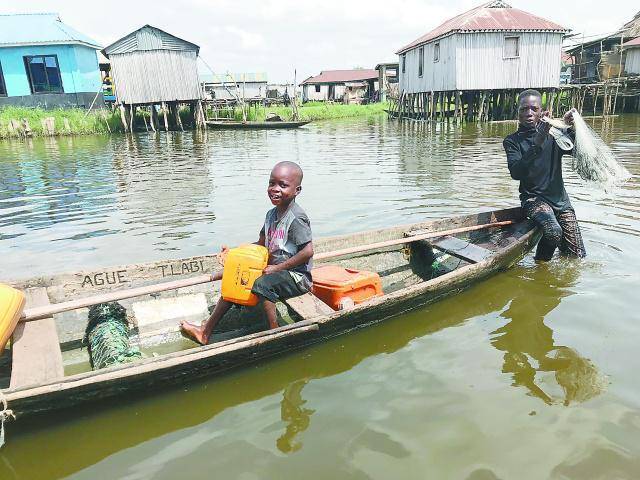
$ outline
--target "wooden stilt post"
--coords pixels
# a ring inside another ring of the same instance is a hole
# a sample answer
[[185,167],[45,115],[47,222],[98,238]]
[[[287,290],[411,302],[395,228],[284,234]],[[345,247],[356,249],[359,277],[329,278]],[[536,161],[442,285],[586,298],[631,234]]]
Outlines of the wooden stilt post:
[[151,105],[150,108],[149,113],[150,111],[150,124],[151,128],[154,133],[156,132],[157,118],[156,118],[154,123],[154,117],[155,109],[153,105]]
[[122,121],[123,127],[125,134],[128,130],[128,127],[126,117],[126,113],[125,108],[123,104],[120,104],[119,108],[120,112],[121,121]]
[[144,123],[146,131],[149,132],[149,129],[145,113],[143,108],[142,110],[142,116]]
[[175,119],[176,125],[181,129],[179,130],[184,131],[180,116],[180,110],[179,105],[176,101],[174,104]]
[[136,106],[132,105],[129,108],[129,124],[130,130],[133,134],[134,129],[135,121],[134,123],[135,117]]
[[162,102],[162,108],[164,120],[165,131],[168,132],[169,129],[167,111],[167,107],[165,103],[166,102]]

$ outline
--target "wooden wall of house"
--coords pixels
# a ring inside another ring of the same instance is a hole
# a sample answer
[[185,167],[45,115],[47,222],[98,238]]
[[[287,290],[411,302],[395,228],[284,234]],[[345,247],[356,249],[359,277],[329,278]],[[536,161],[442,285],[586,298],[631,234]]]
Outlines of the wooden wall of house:
[[[458,33],[424,45],[424,68],[422,77],[418,76],[419,57],[419,47],[406,52],[406,65],[404,74],[402,70],[402,56],[400,56],[400,88],[402,93],[430,92],[434,91],[520,89],[532,87],[537,88],[557,88],[559,84],[561,61],[562,33],[530,33],[481,32],[477,33]],[[505,36],[519,36],[519,56],[515,58],[505,58]],[[434,63],[434,50],[436,42],[440,44],[440,56],[438,61]]]
[[[405,70],[403,73],[403,60],[401,55],[399,59],[399,87],[401,92],[408,93],[455,90],[456,74],[456,47],[455,34],[434,42],[424,45],[424,59],[423,74],[419,77],[419,57],[420,47],[407,51],[405,61]],[[439,58],[437,62],[434,61],[435,43],[439,43]]]
[[[485,33],[457,34],[457,90],[507,89],[544,88],[559,88],[561,64],[562,40],[563,34],[539,32],[533,33],[524,33],[485,32]],[[505,58],[505,36],[519,36],[519,58]]]
[[[329,89],[329,85],[324,84],[320,86],[320,91],[316,93],[316,86],[312,84],[308,85],[304,85],[303,90],[303,101],[324,101],[328,100]],[[334,100],[342,100],[343,96],[345,92],[345,85],[334,85]]]
[[634,48],[627,50],[626,55],[625,66],[625,70],[627,74],[640,74],[640,47]]
[[129,104],[139,104],[194,100],[202,98],[202,94],[197,69],[197,55],[195,51],[164,50],[147,50],[110,55],[111,69],[119,102]]

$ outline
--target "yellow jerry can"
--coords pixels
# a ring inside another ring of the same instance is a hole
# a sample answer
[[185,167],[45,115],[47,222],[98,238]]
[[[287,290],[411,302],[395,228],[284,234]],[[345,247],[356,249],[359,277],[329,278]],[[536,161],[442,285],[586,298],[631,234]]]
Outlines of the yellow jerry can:
[[0,284],[0,356],[4,349],[8,340],[12,335],[15,328],[22,314],[25,303],[25,297],[24,293],[5,284]]
[[226,300],[240,305],[251,306],[255,306],[258,302],[258,297],[250,292],[256,279],[262,275],[262,272],[267,265],[269,256],[268,251],[265,247],[253,244],[249,244],[230,249],[226,257],[223,270],[222,285],[222,297]]

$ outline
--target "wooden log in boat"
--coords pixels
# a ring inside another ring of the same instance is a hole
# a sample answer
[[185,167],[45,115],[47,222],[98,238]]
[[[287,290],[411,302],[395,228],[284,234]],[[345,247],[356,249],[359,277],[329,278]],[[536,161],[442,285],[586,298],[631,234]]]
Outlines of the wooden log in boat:
[[[71,407],[83,403],[137,391],[144,391],[217,374],[306,346],[391,317],[455,294],[471,285],[516,263],[539,240],[540,232],[522,214],[520,207],[321,239],[314,241],[317,254],[339,250],[350,253],[330,262],[348,267],[379,272],[385,293],[346,310],[334,311],[310,294],[287,301],[293,323],[273,330],[260,331],[202,346],[178,338],[174,344],[168,343],[166,336],[153,336],[153,328],[144,340],[147,350],[154,354],[154,341],[160,347],[157,355],[129,364],[93,371],[87,367],[78,373],[78,365],[64,367],[70,374],[16,386],[3,385],[5,398],[17,419]],[[57,303],[128,287],[138,287],[165,277],[170,271],[172,276],[186,278],[212,270],[216,256],[209,256],[120,267],[96,272],[83,272],[11,282],[17,288],[45,288],[50,302]],[[166,293],[166,298],[141,299],[130,306],[135,318],[141,304],[171,300],[179,305],[184,302],[184,315],[199,300],[213,301],[214,295],[210,284]],[[59,330],[65,332],[65,339],[60,339],[63,361],[78,355],[69,332],[69,321],[60,314],[53,316]],[[509,225],[475,229],[452,236],[448,235],[407,243],[399,241],[431,233],[513,220]],[[71,324],[79,336],[86,326],[86,314],[77,311]],[[142,316],[133,319],[142,343],[145,325]],[[373,250],[359,248],[373,242],[386,245]],[[171,327],[175,333],[178,323],[177,318]],[[16,373],[25,370],[15,365]],[[116,272],[110,278],[107,272]]]
[[245,122],[229,121],[207,121],[207,126],[212,129],[227,129],[242,130],[246,129],[250,130],[261,129],[295,129],[310,123],[310,121],[275,121],[265,122],[249,121]]

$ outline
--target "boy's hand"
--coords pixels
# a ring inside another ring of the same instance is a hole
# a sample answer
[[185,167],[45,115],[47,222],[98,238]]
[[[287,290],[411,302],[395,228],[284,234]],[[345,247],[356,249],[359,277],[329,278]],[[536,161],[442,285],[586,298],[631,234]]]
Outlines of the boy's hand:
[[222,245],[220,253],[218,255],[218,262],[220,266],[224,266],[227,254],[228,254],[229,250],[228,246],[224,245]]
[[263,274],[266,275],[270,274],[275,273],[281,270],[282,269],[278,266],[280,265],[267,265],[263,271]]

